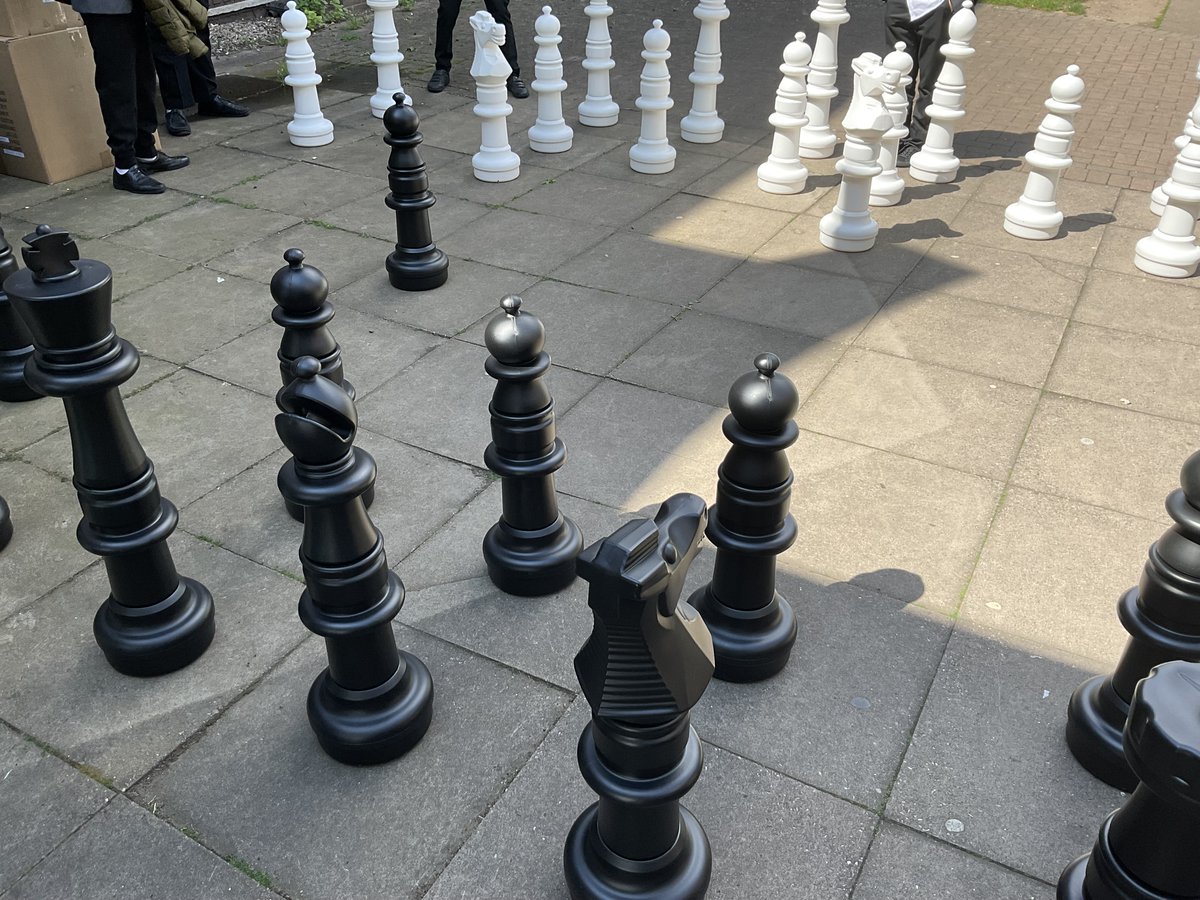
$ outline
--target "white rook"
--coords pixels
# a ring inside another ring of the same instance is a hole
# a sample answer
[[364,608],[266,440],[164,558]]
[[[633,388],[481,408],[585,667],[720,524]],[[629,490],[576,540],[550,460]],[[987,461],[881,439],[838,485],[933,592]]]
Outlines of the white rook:
[[818,25],[807,88],[807,104],[805,112],[808,121],[801,131],[799,150],[801,156],[808,158],[826,158],[832,155],[837,139],[829,125],[831,103],[838,94],[836,83],[838,63],[838,35],[840,27],[851,19],[844,0],[820,0],[809,17]]
[[794,41],[786,46],[783,53],[783,63],[778,67],[783,76],[778,87],[774,111],[768,121],[775,128],[770,156],[757,170],[758,186],[762,191],[778,194],[789,194],[803,192],[809,172],[799,157],[799,138],[802,126],[808,121],[805,116],[806,98],[806,77],[810,69],[811,51],[805,42],[804,32],[797,32]]
[[287,8],[281,17],[282,35],[286,42],[285,63],[287,74],[283,82],[293,89],[294,115],[287,127],[290,142],[295,146],[309,147],[324,146],[334,140],[334,126],[322,113],[317,88],[322,80],[317,72],[315,56],[308,42],[311,33],[307,28],[307,17],[297,6],[295,0],[289,0]]
[[535,79],[530,86],[537,95],[537,120],[529,130],[528,135],[531,150],[543,153],[561,153],[569,150],[573,142],[573,132],[563,119],[561,98],[567,84],[564,78],[562,57],[558,47],[562,40],[560,33],[560,21],[553,15],[551,6],[543,6],[542,13],[535,22],[535,42],[539,46],[535,58]]
[[586,99],[577,107],[580,124],[592,127],[605,127],[614,125],[618,122],[619,106],[614,102],[610,92],[610,71],[615,65],[612,56],[612,43],[607,20],[613,11],[607,0],[591,0],[583,10],[590,20],[585,43],[585,58],[581,64],[587,73]]
[[[404,91],[398,66],[405,58],[399,47],[399,40],[393,13],[398,4],[398,0],[367,0],[367,5],[373,12],[372,51],[370,59],[377,69],[377,88],[370,100],[371,113],[378,118],[382,118],[387,110],[394,104],[393,96]],[[412,99],[406,93],[404,104],[412,106]]]
[[701,23],[694,59],[694,68],[688,79],[694,85],[692,106],[689,112],[680,122],[681,138],[693,143],[715,143],[722,138],[725,124],[717,112],[717,88],[724,80],[721,70],[722,58],[720,40],[721,23],[731,15],[724,0],[699,0],[692,13]]
[[479,11],[469,18],[475,42],[475,54],[470,72],[476,83],[477,102],[472,111],[481,119],[481,148],[472,158],[475,178],[487,182],[507,182],[519,177],[520,159],[511,149],[508,139],[507,118],[513,111],[507,100],[506,80],[513,71],[500,49],[506,38],[505,28],[497,23],[489,12]]
[[885,94],[883,101],[892,118],[892,126],[882,137],[879,161],[882,171],[872,179],[869,202],[873,206],[894,206],[902,199],[905,183],[896,168],[900,142],[910,133],[905,124],[908,107],[906,90],[912,79],[909,74],[914,66],[913,58],[906,52],[904,42],[896,42],[893,52],[884,57],[883,65],[898,72],[900,77],[895,91]]
[[1138,241],[1135,250],[1135,265],[1144,272],[1165,277],[1181,278],[1194,275],[1200,262],[1200,249],[1197,245],[1194,232],[1200,209],[1200,99],[1198,99],[1185,126],[1186,143],[1178,154],[1169,179],[1163,187],[1166,203],[1157,228],[1148,236]]
[[670,145],[667,135],[667,112],[673,105],[670,95],[670,78],[667,62],[671,55],[669,51],[670,37],[664,29],[662,20],[655,19],[644,37],[644,48],[641,55],[645,62],[640,78],[641,92],[635,104],[643,112],[639,139],[628,151],[632,170],[646,174],[662,174],[671,171],[675,166],[676,150]]
[[945,60],[935,84],[927,111],[930,121],[924,146],[910,158],[910,175],[917,180],[929,183],[946,183],[954,180],[960,164],[953,147],[956,125],[965,115],[964,103],[966,90],[965,63],[976,51],[969,45],[978,25],[971,0],[964,0],[962,8],[951,17],[948,28],[950,40],[939,49]]

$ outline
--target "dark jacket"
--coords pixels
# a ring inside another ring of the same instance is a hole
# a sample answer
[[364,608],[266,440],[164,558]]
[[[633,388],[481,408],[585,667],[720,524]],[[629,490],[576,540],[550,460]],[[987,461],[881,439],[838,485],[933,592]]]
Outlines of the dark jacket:
[[196,33],[207,25],[208,10],[197,0],[141,0],[153,25],[158,29],[166,43],[175,54],[199,58],[210,51]]

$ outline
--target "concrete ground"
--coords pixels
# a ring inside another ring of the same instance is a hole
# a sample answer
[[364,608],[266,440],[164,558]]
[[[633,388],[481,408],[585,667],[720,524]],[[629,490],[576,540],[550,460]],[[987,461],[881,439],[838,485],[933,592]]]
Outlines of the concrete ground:
[[[728,387],[762,349],[778,352],[803,397],[792,458],[798,541],[779,561],[781,591],[797,610],[801,635],[787,671],[763,685],[712,684],[693,716],[706,747],[706,771],[688,800],[714,845],[712,897],[889,900],[913,898],[1051,898],[1059,871],[1088,847],[1120,795],[1080,770],[1061,740],[1068,692],[1087,676],[1112,669],[1124,639],[1114,607],[1167,523],[1162,502],[1200,438],[1200,280],[1155,280],[1132,268],[1133,243],[1153,226],[1146,191],[1090,179],[1064,182],[1059,199],[1068,219],[1059,239],[1035,244],[1008,237],[999,222],[1024,183],[1017,152],[997,147],[1036,126],[1047,81],[1067,62],[1027,47],[1040,89],[1021,98],[1019,123],[983,84],[966,123],[959,180],[943,187],[911,183],[903,205],[879,211],[879,244],[859,256],[823,250],[816,225],[835,200],[833,161],[816,161],[806,192],[782,198],[757,191],[753,171],[768,153],[769,86],[736,74],[770,67],[794,25],[727,22],[726,141],[702,148],[677,141],[677,169],[658,178],[633,174],[625,156],[638,127],[628,75],[616,91],[627,112],[612,130],[578,129],[571,153],[544,157],[527,149],[534,102],[516,102],[510,130],[524,167],[517,182],[485,186],[469,174],[478,133],[460,68],[450,93],[415,91],[434,193],[433,232],[453,260],[449,284],[426,295],[393,292],[381,269],[395,231],[384,201],[386,152],[366,105],[370,70],[330,65],[322,99],[338,140],[314,151],[287,143],[288,98],[245,66],[225,83],[256,106],[247,120],[196,120],[193,137],[166,144],[193,157],[160,198],[112,193],[105,172],[53,187],[0,179],[0,222],[14,241],[43,221],[69,229],[115,272],[114,324],[144,355],[126,391],[128,412],[182,518],[171,544],[180,570],[207,583],[217,599],[218,638],[187,670],[149,681],[124,678],[107,667],[91,636],[91,615],[107,593],[102,565],[76,545],[69,436],[57,401],[0,406],[0,489],[12,506],[18,535],[0,558],[0,892],[2,897],[540,898],[562,896],[561,844],[590,795],[576,768],[574,745],[587,716],[570,664],[591,625],[581,581],[554,598],[515,599],[491,588],[477,548],[501,501],[481,458],[489,438],[482,330],[504,293],[519,292],[546,324],[560,431],[570,453],[558,481],[564,509],[593,541],[677,490],[713,497]],[[299,528],[285,515],[273,483],[284,455],[273,429],[278,339],[267,282],[292,245],[329,275],[348,375],[358,387],[361,442],[380,463],[374,517],[408,591],[397,638],[431,667],[438,692],[433,729],[405,759],[373,769],[343,768],[320,753],[303,713],[324,649],[297,621]],[[1097,24],[1034,12],[988,9],[977,41],[980,72],[1012,33],[1094,37]],[[1149,124],[1146,133],[1173,135],[1191,104],[1196,41],[1189,62],[1169,71]],[[684,5],[654,9],[677,28],[675,127],[691,100],[684,77],[695,26]],[[1092,58],[1101,95],[1126,58]],[[429,59],[415,51],[405,77],[418,88]],[[563,49],[578,60],[583,29],[573,20]],[[1162,161],[1133,163],[1147,185],[1164,173]],[[1137,48],[1142,29],[1099,23]],[[688,588],[702,584],[712,556],[704,551]],[[1114,111],[1099,100],[1087,111],[1102,122]],[[568,112],[582,95],[575,65]]]

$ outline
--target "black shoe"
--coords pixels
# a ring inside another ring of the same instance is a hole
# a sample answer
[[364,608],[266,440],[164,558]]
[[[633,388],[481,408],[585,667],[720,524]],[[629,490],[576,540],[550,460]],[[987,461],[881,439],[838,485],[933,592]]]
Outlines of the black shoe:
[[170,156],[160,150],[152,158],[137,158],[137,167],[143,171],[153,173],[176,170],[185,167],[191,162],[187,156]]
[[166,112],[165,121],[167,132],[173,136],[186,136],[191,134],[191,128],[186,116],[181,110],[175,109],[168,109]]
[[197,109],[198,113],[205,116],[222,117],[247,117],[251,111],[244,106],[229,100],[219,95],[214,95],[209,100],[198,104]]
[[513,75],[508,78],[506,85],[509,94],[518,99],[524,99],[529,97],[530,93],[528,88],[524,82],[517,76]]
[[449,71],[444,69],[436,69],[429,81],[427,85],[427,90],[432,93],[440,93],[449,85],[450,81]]
[[896,164],[897,168],[904,168],[909,167],[912,156],[919,151],[920,147],[914,144],[902,144],[899,149],[896,160]]
[[112,178],[113,188],[136,194],[162,194],[166,189],[163,184],[147,175],[139,166],[135,165],[124,174],[120,174],[114,169]]

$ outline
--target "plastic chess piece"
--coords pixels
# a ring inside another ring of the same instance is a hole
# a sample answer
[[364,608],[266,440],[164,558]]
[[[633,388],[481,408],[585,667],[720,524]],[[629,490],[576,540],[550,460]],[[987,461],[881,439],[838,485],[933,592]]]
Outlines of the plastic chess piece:
[[883,94],[896,90],[901,76],[897,69],[887,67],[876,53],[864,53],[853,60],[854,84],[852,99],[842,123],[846,136],[842,157],[834,166],[843,177],[834,209],[819,221],[819,238],[824,247],[845,252],[859,252],[868,250],[874,245],[879,226],[871,216],[869,206],[872,179],[883,171],[878,161],[882,137],[893,125],[892,117],[882,100]]
[[724,79],[721,70],[722,57],[720,41],[721,23],[731,15],[724,0],[699,0],[692,13],[701,22],[694,59],[694,66],[689,78],[694,87],[692,104],[688,114],[680,121],[681,138],[692,143],[715,143],[722,139],[725,123],[717,113],[717,89]]
[[1200,249],[1195,238],[1195,225],[1200,212],[1200,99],[1197,99],[1184,130],[1184,137],[1188,140],[1182,146],[1173,165],[1170,178],[1161,188],[1167,200],[1158,224],[1151,234],[1139,240],[1136,245],[1134,262],[1138,269],[1158,276],[1174,278],[1191,277],[1200,265]]
[[[377,68],[377,87],[370,100],[370,107],[373,117],[382,118],[393,103],[396,94],[403,94],[399,65],[405,58],[399,47],[399,38],[394,19],[394,12],[400,0],[367,0],[367,5],[373,14],[372,45],[371,61]],[[412,106],[411,97],[404,100],[407,105]]]
[[[1150,209],[1154,215],[1161,217],[1167,203],[1167,195],[1164,190],[1167,181],[1154,188],[1151,194]],[[1191,141],[1186,132],[1187,126],[1196,124],[1193,114],[1190,110],[1185,122],[1185,133],[1175,139],[1174,146],[1177,152],[1182,150]],[[1200,64],[1196,71],[1196,78],[1200,82]]]
[[0,551],[3,551],[11,541],[13,534],[13,527],[10,508],[4,498],[0,496]]
[[564,120],[562,110],[562,93],[567,87],[563,71],[563,60],[558,46],[561,42],[559,19],[553,15],[551,6],[543,6],[542,13],[535,22],[537,52],[535,56],[535,79],[530,86],[538,96],[537,119],[528,133],[531,150],[543,153],[559,153],[568,151],[572,147],[573,131]]
[[520,157],[510,149],[507,120],[513,110],[507,99],[506,81],[513,71],[500,49],[506,39],[506,30],[487,11],[480,11],[469,17],[475,44],[475,53],[470,73],[475,78],[477,101],[473,111],[481,120],[481,148],[473,157],[474,176],[479,180],[487,182],[506,182],[518,178],[520,169]]
[[673,105],[670,95],[670,78],[667,62],[671,55],[668,49],[670,42],[669,34],[662,28],[662,19],[655,19],[644,37],[644,48],[641,55],[645,62],[640,79],[641,93],[635,103],[642,112],[641,126],[639,138],[629,151],[630,167],[635,171],[646,174],[663,174],[671,171],[675,166],[676,150],[670,145],[667,133],[667,112]]
[[140,361],[137,349],[117,335],[111,322],[112,272],[104,263],[80,258],[78,248],[68,233],[42,225],[26,238],[22,253],[27,267],[4,282],[10,298],[32,334],[35,350],[25,374],[34,390],[63,399],[72,442],[74,487],[84,516],[76,532],[82,548],[104,558],[111,591],[94,618],[94,637],[111,665],[124,674],[149,677],[183,668],[201,656],[214,637],[214,605],[208,589],[198,581],[178,576],[167,541],[179,521],[176,508],[160,495],[153,464],[146,456],[126,415],[118,388],[136,372]]
[[290,142],[294,145],[304,147],[324,146],[334,140],[334,125],[322,115],[317,87],[323,81],[317,71],[315,56],[308,41],[311,33],[307,28],[307,17],[296,5],[295,0],[288,0],[287,8],[281,16],[282,36],[287,44],[284,57],[287,73],[284,83],[293,89],[294,115],[287,127]]
[[1112,676],[1098,676],[1083,682],[1072,695],[1068,708],[1066,741],[1074,757],[1091,773],[1112,786],[1128,792],[1137,784],[1122,749],[1122,738],[1135,685],[1156,665],[1173,660],[1200,662],[1200,451],[1187,458],[1180,473],[1181,486],[1166,497],[1166,510],[1176,524],[1152,545],[1139,584],[1122,595],[1117,608],[1121,623],[1131,636]]
[[767,679],[785,668],[796,638],[797,626],[792,606],[776,591],[776,557],[793,544],[798,529],[789,509],[793,475],[785,452],[797,439],[800,432],[793,418],[800,402],[794,383],[777,371],[781,360],[773,353],[763,353],[754,360],[756,371],[736,379],[727,397],[731,413],[723,422],[723,432],[733,445],[719,469],[716,503],[710,508],[706,535],[717,549],[712,580],[692,595],[689,602],[700,613],[711,633],[715,659],[715,677],[727,681],[746,682]]
[[766,192],[780,194],[798,193],[804,190],[809,173],[799,156],[799,134],[807,119],[804,113],[806,105],[806,82],[811,54],[803,32],[797,32],[794,40],[784,48],[783,63],[778,67],[783,76],[777,89],[775,106],[768,122],[775,128],[770,156],[757,169],[758,188]]
[[575,579],[575,561],[582,547],[582,535],[575,523],[559,512],[553,475],[565,462],[566,448],[555,432],[554,403],[543,379],[552,362],[544,348],[545,332],[541,321],[521,309],[521,298],[509,295],[502,300],[503,312],[488,323],[484,337],[490,355],[484,364],[486,372],[497,381],[490,407],[492,440],[484,454],[485,465],[502,479],[502,516],[488,531],[483,542],[483,553],[491,581],[508,594],[538,596],[552,593],[570,584]]
[[611,96],[610,81],[610,70],[616,66],[612,56],[612,43],[607,19],[614,13],[608,0],[589,0],[583,11],[590,21],[585,42],[585,57],[581,64],[587,74],[586,98],[579,105],[577,111],[580,124],[591,127],[608,127],[618,123],[620,108]]
[[1200,664],[1176,661],[1160,665],[1138,684],[1133,699],[1129,722],[1123,733],[1123,747],[1136,779],[1136,788],[1122,807],[1105,819],[1093,851],[1067,866],[1058,883],[1057,900],[1179,900],[1200,897],[1200,856],[1196,852],[1196,837],[1200,830]]
[[905,120],[908,112],[907,87],[912,81],[910,73],[914,65],[913,59],[906,51],[904,42],[896,42],[894,50],[883,58],[883,65],[898,72],[900,76],[896,90],[884,95],[883,102],[892,117],[892,126],[883,136],[880,147],[879,161],[882,171],[872,179],[868,205],[881,207],[897,205],[902,200],[905,183],[898,171],[897,165],[900,144],[909,133]]
[[427,169],[419,150],[423,137],[419,130],[419,116],[399,92],[384,119],[386,133],[384,140],[391,148],[388,164],[389,195],[386,199],[387,206],[395,212],[397,239],[394,251],[387,257],[385,265],[392,287],[408,291],[434,290],[447,282],[449,258],[434,244],[428,210],[437,202],[429,189]]
[[949,40],[939,49],[944,61],[935,84],[927,110],[930,121],[924,145],[910,158],[910,175],[917,180],[929,183],[945,183],[953,181],[957,175],[960,163],[954,152],[954,137],[958,122],[966,115],[964,104],[966,91],[965,62],[976,52],[970,45],[978,24],[973,9],[973,0],[964,0],[961,8],[951,16],[948,26]]
[[586,549],[578,559],[579,576],[588,581],[594,629],[575,659],[575,672],[594,716],[579,739],[578,758],[583,777],[600,798],[575,821],[565,844],[564,867],[569,894],[577,900],[655,899],[700,900],[708,888],[712,863],[710,844],[699,821],[679,802],[700,777],[704,753],[688,716],[711,680],[714,651],[703,621],[680,597],[689,566],[698,548],[707,515],[702,497],[679,493],[662,504],[653,520],[635,519]]
[[851,19],[847,9],[847,0],[819,0],[809,17],[818,27],[807,85],[807,101],[805,115],[808,120],[801,130],[799,145],[799,155],[808,158],[827,158],[833,155],[837,139],[830,126],[830,112],[832,101],[837,97],[838,41],[840,27]]
[[1056,203],[1057,188],[1061,176],[1071,164],[1070,150],[1075,131],[1072,119],[1080,109],[1085,86],[1079,75],[1079,66],[1067,66],[1066,74],[1055,79],[1051,86],[1050,97],[1045,103],[1048,112],[1039,126],[1033,149],[1024,156],[1030,170],[1021,198],[1006,208],[1004,216],[1004,229],[1015,236],[1033,240],[1047,240],[1057,236],[1064,218]]
[[294,364],[295,379],[277,393],[276,431],[293,456],[280,473],[279,486],[286,499],[306,508],[300,556],[306,584],[297,608],[303,625],[325,639],[329,665],[317,677],[308,693],[307,716],[322,748],[339,762],[358,765],[382,763],[400,756],[416,745],[427,731],[432,717],[433,685],[429,671],[417,657],[398,648],[391,624],[404,602],[404,588],[398,576],[388,568],[383,539],[367,513],[361,494],[374,484],[376,469],[371,457],[353,446],[358,421],[353,401],[339,386],[320,376],[320,361],[304,356]]
[[26,361],[33,353],[32,338],[26,326],[10,303],[3,287],[5,280],[18,271],[19,267],[11,247],[0,227],[0,402],[23,402],[37,399],[41,396],[29,386],[24,373]]

